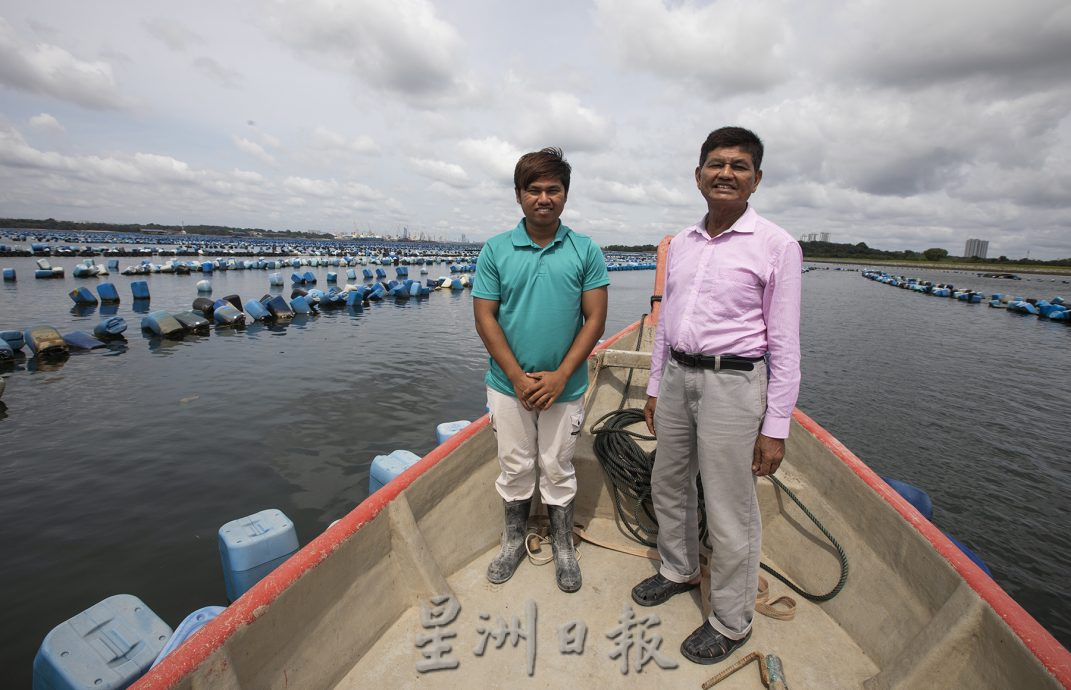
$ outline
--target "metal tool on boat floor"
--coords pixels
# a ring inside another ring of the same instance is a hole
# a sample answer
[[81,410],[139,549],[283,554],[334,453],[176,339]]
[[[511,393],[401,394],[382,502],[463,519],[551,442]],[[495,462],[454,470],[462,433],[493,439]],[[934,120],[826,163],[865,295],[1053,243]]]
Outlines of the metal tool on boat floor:
[[788,690],[787,684],[781,659],[776,655],[753,651],[722,672],[703,683],[702,690],[708,690],[728,677],[754,661],[758,661],[761,681],[765,687],[771,690]]

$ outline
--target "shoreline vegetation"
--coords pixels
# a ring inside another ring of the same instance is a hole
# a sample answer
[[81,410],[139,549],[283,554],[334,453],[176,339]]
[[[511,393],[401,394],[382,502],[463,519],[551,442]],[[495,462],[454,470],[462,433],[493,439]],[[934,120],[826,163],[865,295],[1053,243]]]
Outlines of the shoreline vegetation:
[[[1010,259],[1004,256],[983,259],[950,256],[946,249],[932,248],[919,252],[911,250],[891,251],[872,248],[861,242],[854,244],[813,241],[800,241],[804,259],[811,262],[979,272],[1000,274],[1013,273],[1055,274],[1060,275],[1071,274],[1071,257],[1056,260]],[[274,230],[207,225],[122,224],[98,222],[77,222],[52,219],[28,219],[0,218],[0,229],[37,230],[60,232],[105,232],[129,234],[142,234],[148,237],[175,234],[244,238],[334,240],[340,239],[333,234],[310,231]],[[634,253],[655,253],[656,245],[624,245],[612,244],[602,248],[607,251]],[[409,238],[409,242],[419,243],[421,241]]]
[[[1071,275],[1071,257],[1057,260],[1011,259],[1004,257],[982,259],[951,256],[946,250],[933,248],[920,253],[911,250],[889,251],[871,248],[862,242],[854,245],[815,241],[800,241],[804,260],[809,262],[822,263],[963,271],[992,274],[1026,273],[1052,275]],[[653,252],[657,249],[652,245],[627,246],[621,245],[608,245],[602,249],[609,251],[638,252]]]

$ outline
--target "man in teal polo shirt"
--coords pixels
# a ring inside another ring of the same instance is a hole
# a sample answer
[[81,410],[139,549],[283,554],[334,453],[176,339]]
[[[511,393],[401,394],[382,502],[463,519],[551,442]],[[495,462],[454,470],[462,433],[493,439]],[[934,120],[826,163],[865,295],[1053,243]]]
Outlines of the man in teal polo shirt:
[[509,580],[524,557],[527,520],[538,477],[539,490],[550,517],[557,584],[562,591],[575,592],[581,588],[581,576],[572,542],[573,504],[577,486],[572,456],[583,419],[582,397],[587,387],[586,360],[604,331],[609,280],[602,252],[589,237],[575,233],[559,221],[567,199],[571,168],[559,149],[548,148],[521,156],[514,171],[515,194],[524,216],[515,228],[487,240],[479,256],[473,292],[476,328],[491,357],[485,380],[493,429],[496,435],[501,472],[495,485],[505,504],[505,527],[500,554],[488,566],[487,579],[496,584]]

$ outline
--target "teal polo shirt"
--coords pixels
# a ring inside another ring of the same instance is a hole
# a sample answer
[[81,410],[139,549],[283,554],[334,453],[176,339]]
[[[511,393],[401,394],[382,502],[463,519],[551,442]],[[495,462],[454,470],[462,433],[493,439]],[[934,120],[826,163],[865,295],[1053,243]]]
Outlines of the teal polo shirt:
[[[486,242],[479,255],[472,293],[473,297],[499,301],[498,320],[511,350],[525,372],[557,370],[582,326],[581,293],[610,283],[602,250],[589,237],[574,232],[561,223],[554,239],[545,247],[540,247],[527,235],[523,219],[514,229],[495,236]],[[588,384],[586,367],[582,366],[571,376],[558,400],[565,403],[583,396]],[[513,385],[492,357],[485,380],[488,386],[506,395],[514,395]]]

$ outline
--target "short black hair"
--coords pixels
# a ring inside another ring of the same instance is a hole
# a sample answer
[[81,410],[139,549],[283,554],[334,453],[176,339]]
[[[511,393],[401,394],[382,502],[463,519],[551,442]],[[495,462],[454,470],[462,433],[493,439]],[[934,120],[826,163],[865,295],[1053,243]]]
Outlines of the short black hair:
[[751,155],[756,171],[760,170],[764,151],[763,142],[751,131],[742,127],[728,126],[714,130],[710,133],[701,148],[699,167],[703,166],[710,151],[720,148],[731,147],[738,147]]
[[570,182],[571,166],[565,158],[561,149],[556,147],[546,147],[539,151],[524,154],[518,161],[515,168],[514,177],[515,189],[518,193],[536,180],[545,177],[557,177],[561,180],[565,193],[568,194]]

